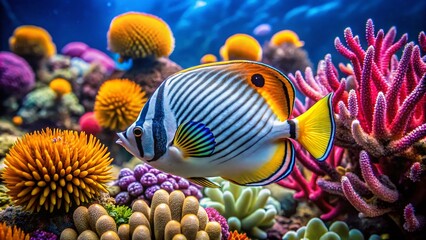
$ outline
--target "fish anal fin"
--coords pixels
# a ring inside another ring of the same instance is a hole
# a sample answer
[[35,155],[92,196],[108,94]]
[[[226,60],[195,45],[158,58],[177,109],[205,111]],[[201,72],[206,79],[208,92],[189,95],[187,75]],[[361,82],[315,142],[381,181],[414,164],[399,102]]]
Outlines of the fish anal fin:
[[189,121],[180,125],[177,130],[175,136],[173,143],[183,154],[184,158],[193,157],[207,157],[211,155],[214,151],[216,145],[214,135],[206,125],[202,123],[193,121]]
[[192,178],[188,178],[188,180],[195,184],[205,187],[214,188],[220,188],[220,185],[216,183],[215,183],[208,179],[204,177],[190,177]]

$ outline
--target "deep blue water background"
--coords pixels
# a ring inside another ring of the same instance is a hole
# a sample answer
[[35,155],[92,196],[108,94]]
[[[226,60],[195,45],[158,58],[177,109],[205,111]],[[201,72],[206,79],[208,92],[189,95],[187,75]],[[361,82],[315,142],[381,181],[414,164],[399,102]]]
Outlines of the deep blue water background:
[[170,58],[182,66],[187,67],[198,64],[201,56],[207,53],[212,53],[218,56],[219,49],[230,35],[237,33],[245,33],[252,34],[253,28],[262,23],[269,23],[272,27],[272,33],[263,37],[257,37],[258,41],[262,44],[271,37],[273,33],[283,29],[290,29],[298,33],[299,37],[305,42],[305,48],[308,52],[311,60],[315,64],[328,53],[332,53],[334,62],[346,61],[338,55],[334,48],[334,40],[337,35],[343,40],[343,30],[348,26],[364,40],[366,19],[372,18],[377,29],[382,28],[386,31],[392,26],[397,26],[398,38],[405,32],[409,33],[409,40],[417,42],[418,32],[426,30],[426,1],[404,0],[336,0],[332,1],[320,0],[303,1],[275,0],[262,1],[258,0],[241,1],[211,0],[198,1],[190,0],[78,0],[0,0],[0,37],[1,41],[0,50],[4,51],[9,49],[8,40],[17,26],[27,24],[38,25],[49,31],[59,51],[67,43],[73,41],[82,41],[111,55],[106,48],[107,43],[106,36],[111,19],[116,15],[129,11],[137,11],[150,13],[159,16],[169,24],[174,34],[175,40],[175,49]]

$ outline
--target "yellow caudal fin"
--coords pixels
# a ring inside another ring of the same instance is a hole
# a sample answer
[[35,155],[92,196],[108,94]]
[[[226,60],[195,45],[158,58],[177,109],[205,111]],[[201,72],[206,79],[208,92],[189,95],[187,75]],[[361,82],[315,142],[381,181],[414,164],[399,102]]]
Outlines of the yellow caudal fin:
[[325,160],[328,156],[331,150],[333,144],[335,132],[335,123],[332,105],[332,92],[320,100],[303,114],[296,118],[297,122],[297,141],[317,159],[321,161]]

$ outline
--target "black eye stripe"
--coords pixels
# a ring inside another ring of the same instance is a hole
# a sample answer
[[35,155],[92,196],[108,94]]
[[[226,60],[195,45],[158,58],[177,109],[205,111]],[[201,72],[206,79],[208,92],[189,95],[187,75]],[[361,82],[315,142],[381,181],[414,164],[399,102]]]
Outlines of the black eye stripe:
[[260,74],[253,74],[251,77],[251,82],[257,87],[263,87],[265,83],[265,81],[262,75]]

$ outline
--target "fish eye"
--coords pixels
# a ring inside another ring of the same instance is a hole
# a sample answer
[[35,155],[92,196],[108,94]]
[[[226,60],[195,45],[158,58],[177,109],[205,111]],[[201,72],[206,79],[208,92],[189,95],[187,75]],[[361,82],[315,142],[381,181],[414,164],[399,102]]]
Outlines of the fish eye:
[[263,87],[265,83],[264,77],[260,74],[253,74],[251,77],[251,82],[257,87]]
[[135,137],[141,137],[142,135],[142,129],[140,127],[136,127],[133,129],[133,133]]

